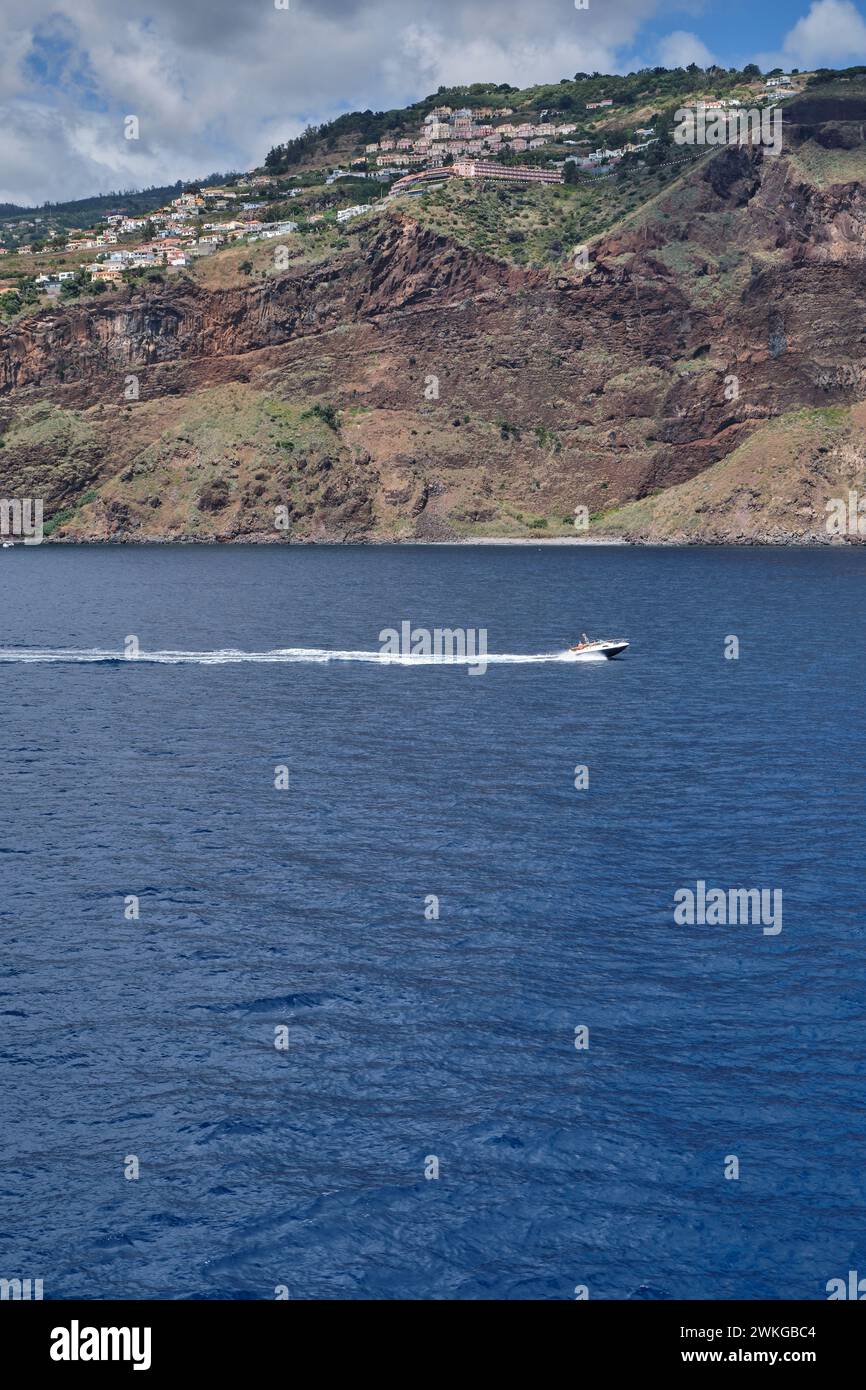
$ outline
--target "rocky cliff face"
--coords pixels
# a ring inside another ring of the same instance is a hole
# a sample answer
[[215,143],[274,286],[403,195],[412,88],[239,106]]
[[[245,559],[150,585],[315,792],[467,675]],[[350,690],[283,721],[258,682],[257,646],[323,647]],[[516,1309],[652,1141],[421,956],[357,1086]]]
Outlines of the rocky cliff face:
[[[57,537],[332,538],[448,537],[470,534],[572,534],[576,508],[595,516],[684,483],[729,457],[767,422],[797,411],[851,407],[865,395],[864,262],[866,258],[866,195],[860,180],[814,181],[799,147],[776,160],[751,150],[726,149],[592,248],[590,267],[553,274],[509,267],[435,235],[408,214],[390,216],[357,253],[277,276],[251,288],[208,292],[188,279],[142,293],[124,290],[97,303],[53,309],[0,332],[0,488],[5,496],[43,495]],[[788,529],[806,535],[816,519],[797,515]]]

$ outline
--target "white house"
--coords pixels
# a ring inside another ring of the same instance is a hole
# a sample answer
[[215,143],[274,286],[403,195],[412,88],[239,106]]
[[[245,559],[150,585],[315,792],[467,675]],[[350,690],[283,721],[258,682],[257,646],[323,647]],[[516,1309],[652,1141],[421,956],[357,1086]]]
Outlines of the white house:
[[337,211],[336,216],[336,220],[341,223],[371,210],[371,204],[359,204]]

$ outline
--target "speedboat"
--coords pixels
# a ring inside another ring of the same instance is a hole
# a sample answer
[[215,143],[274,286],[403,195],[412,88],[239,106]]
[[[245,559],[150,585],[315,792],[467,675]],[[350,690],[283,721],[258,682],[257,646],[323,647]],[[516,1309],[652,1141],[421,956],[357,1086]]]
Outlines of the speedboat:
[[574,656],[600,656],[610,659],[617,656],[629,646],[629,642],[625,640],[596,640],[590,641],[584,636],[583,640],[579,643],[570,647],[569,652]]

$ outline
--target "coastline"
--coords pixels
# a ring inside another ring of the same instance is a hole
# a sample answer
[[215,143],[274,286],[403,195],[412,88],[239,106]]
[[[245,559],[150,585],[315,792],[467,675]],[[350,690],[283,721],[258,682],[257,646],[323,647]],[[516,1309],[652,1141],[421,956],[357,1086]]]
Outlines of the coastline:
[[[458,537],[443,539],[343,536],[290,538],[261,535],[222,537],[135,535],[59,537],[44,537],[37,545],[73,547],[80,546],[132,547],[171,545],[196,546],[278,546],[291,547],[392,546],[401,548],[496,546],[523,547],[649,547],[682,549],[731,547],[744,548],[844,548],[861,546],[866,538],[843,536],[791,535],[742,537],[703,536],[687,539],[680,538],[607,536],[601,537],[510,537],[506,536]],[[35,548],[20,537],[13,537],[13,547]]]

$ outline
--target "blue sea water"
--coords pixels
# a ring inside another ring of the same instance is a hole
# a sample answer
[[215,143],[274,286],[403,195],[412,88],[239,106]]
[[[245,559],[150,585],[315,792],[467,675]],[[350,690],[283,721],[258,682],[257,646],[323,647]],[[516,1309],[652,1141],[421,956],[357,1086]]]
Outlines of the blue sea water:
[[[827,1281],[865,1267],[863,887],[865,551],[855,549],[634,549],[619,547],[15,547],[0,559],[3,792],[0,855],[2,1122],[0,1276],[43,1278],[46,1298],[273,1298],[279,1285],[293,1298],[568,1299],[584,1284],[591,1298],[825,1298]],[[557,653],[583,631],[632,641],[617,662],[503,662],[474,677],[462,667],[312,660],[148,660],[147,652],[376,651],[380,630],[410,619],[415,627],[485,627],[491,653]],[[676,924],[673,894],[702,878],[709,886],[781,889],[784,928]],[[137,661],[94,659],[135,634],[145,655]],[[125,920],[125,898],[140,897],[140,920]],[[424,916],[428,894],[439,897],[438,921]],[[589,767],[589,787],[575,788],[575,766]],[[277,766],[289,768],[289,789],[274,788]],[[728,636],[739,637],[739,659],[724,658]]]

